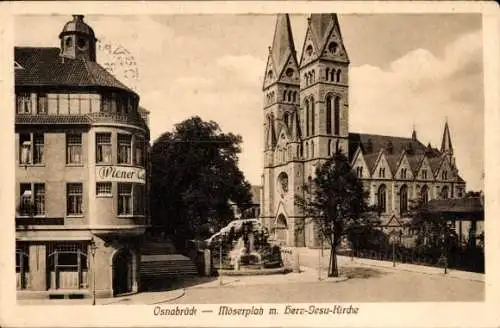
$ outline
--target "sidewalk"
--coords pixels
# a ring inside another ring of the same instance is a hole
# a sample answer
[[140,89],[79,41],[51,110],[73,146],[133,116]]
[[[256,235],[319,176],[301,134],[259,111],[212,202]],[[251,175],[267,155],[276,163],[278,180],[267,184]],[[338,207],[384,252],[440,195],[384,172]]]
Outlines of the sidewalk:
[[376,260],[361,258],[355,258],[352,262],[350,257],[344,256],[338,256],[339,263],[341,260],[343,264],[348,265],[351,263],[360,265],[382,267],[392,270],[400,270],[440,276],[461,279],[483,282],[485,281],[485,275],[480,273],[461,271],[447,268],[447,274],[444,274],[444,268],[432,267],[428,266],[400,263],[396,262],[396,267],[393,266],[393,262],[389,261]]
[[[420,265],[409,264],[397,262],[395,267],[393,267],[393,261],[388,261],[376,260],[354,257],[352,260],[351,257],[338,255],[337,258],[339,266],[351,266],[355,265],[360,266],[371,266],[380,267],[388,270],[397,271],[406,271],[424,274],[435,275],[446,277],[475,281],[484,282],[486,278],[484,274],[451,269],[447,268],[447,274],[444,274],[444,268],[433,267]],[[318,249],[298,248],[299,253],[299,257],[306,257],[310,260],[315,260],[315,269],[317,269]],[[324,269],[328,264],[329,254],[329,250],[325,248],[324,254],[321,260]],[[300,260],[299,260],[303,266],[305,264]]]
[[[120,297],[96,299],[96,305],[113,305],[132,304],[149,305],[169,302],[179,298],[185,295],[185,289],[181,288],[173,290],[157,292],[143,292]],[[88,298],[86,299],[32,299],[18,300],[16,304],[23,305],[92,305],[92,298]]]

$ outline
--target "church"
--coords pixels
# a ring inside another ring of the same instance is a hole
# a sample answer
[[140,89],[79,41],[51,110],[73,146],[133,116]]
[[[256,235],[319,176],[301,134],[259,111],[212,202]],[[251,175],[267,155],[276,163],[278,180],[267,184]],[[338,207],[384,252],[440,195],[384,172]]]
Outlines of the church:
[[352,168],[369,194],[369,203],[379,209],[382,223],[387,225],[406,220],[411,200],[420,199],[425,203],[432,199],[460,198],[465,195],[465,181],[460,177],[455,161],[449,126],[445,122],[440,149],[420,143],[415,130],[402,137],[359,133],[349,131],[349,112],[357,109],[349,107],[349,57],[343,41],[337,14],[312,14],[309,18],[300,58],[297,57],[289,18],[287,14],[278,14],[273,42],[269,52],[263,84],[264,106],[264,168],[262,177],[261,206],[261,220],[269,230],[272,237],[284,245],[300,247],[321,247],[321,237],[317,226],[301,214],[301,209],[295,203],[295,197],[305,197],[306,186],[312,182],[316,168],[338,150],[348,155]]

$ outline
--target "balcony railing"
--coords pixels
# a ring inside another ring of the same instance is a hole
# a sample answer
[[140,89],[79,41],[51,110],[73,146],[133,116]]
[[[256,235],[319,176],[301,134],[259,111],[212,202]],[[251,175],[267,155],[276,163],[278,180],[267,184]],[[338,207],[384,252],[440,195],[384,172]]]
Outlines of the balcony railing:
[[135,113],[124,114],[104,112],[95,112],[93,113],[89,113],[85,115],[93,122],[96,123],[100,122],[111,123],[119,123],[137,125],[145,128],[145,123],[139,114]]

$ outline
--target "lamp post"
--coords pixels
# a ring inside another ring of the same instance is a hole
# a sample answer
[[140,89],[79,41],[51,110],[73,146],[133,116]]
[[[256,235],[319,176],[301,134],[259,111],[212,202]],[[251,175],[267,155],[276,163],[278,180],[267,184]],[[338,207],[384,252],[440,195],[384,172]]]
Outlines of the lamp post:
[[96,274],[95,259],[95,255],[97,247],[95,242],[93,238],[92,237],[90,244],[90,248],[92,259],[92,275],[93,279],[92,288],[92,304],[93,306],[96,305],[96,289],[95,285],[96,281]]

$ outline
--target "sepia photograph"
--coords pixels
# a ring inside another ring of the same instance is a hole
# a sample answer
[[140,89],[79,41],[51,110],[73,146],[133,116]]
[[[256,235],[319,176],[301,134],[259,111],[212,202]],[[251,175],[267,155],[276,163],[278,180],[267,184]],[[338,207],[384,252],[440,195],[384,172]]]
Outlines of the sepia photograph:
[[3,251],[15,253],[11,266],[17,307],[55,306],[64,311],[74,305],[105,309],[123,305],[148,306],[150,317],[181,320],[195,316],[232,317],[287,316],[355,317],[367,303],[445,304],[486,301],[485,207],[488,197],[485,179],[485,58],[482,12],[346,13],[333,11],[242,13],[86,13],[75,6],[73,12],[12,14],[12,74],[11,97],[12,125],[4,125],[12,135],[15,186],[4,185],[15,203],[3,205],[13,210],[4,219],[15,221],[15,245]]

